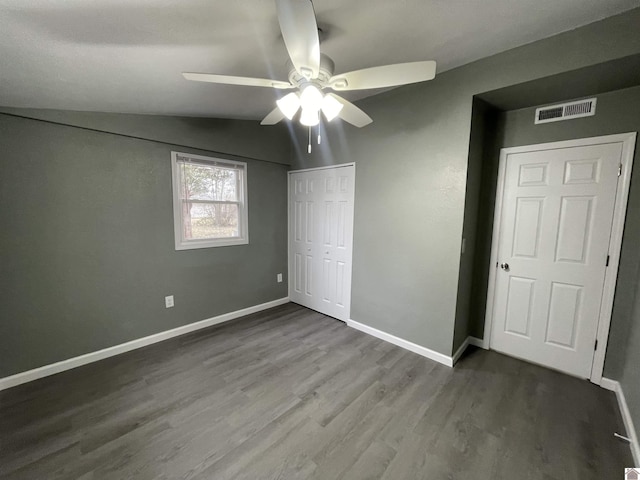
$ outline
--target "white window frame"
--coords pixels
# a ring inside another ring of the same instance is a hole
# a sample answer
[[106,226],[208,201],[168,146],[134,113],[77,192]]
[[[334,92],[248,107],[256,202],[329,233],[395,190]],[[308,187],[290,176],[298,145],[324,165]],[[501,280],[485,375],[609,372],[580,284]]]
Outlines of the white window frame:
[[[216,247],[249,244],[248,222],[247,181],[247,164],[243,162],[172,151],[171,156],[174,223],[175,250],[183,250]],[[230,202],[238,205],[238,222],[240,237],[227,237],[200,239],[184,239],[183,234],[183,225],[182,206],[183,200],[180,195],[180,185],[181,177],[179,169],[179,164],[184,162],[177,157],[185,157],[197,163],[214,167],[219,166],[225,168],[237,168],[240,178],[240,192],[238,192],[238,202]]]

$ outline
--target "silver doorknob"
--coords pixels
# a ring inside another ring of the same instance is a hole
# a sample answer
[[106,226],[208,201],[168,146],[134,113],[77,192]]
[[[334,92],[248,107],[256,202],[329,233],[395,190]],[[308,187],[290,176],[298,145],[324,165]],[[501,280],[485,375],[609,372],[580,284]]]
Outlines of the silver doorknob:
[[509,271],[509,267],[510,268],[508,263],[501,263],[500,266],[503,270],[508,271]]

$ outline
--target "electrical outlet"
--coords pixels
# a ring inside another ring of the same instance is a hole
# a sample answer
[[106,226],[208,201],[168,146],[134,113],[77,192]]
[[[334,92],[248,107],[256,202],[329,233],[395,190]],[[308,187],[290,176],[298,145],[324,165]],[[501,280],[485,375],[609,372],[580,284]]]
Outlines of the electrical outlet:
[[282,273],[278,273],[277,276],[277,282],[280,283],[284,280],[283,279]]
[[170,296],[166,296],[165,299],[165,307],[168,308],[174,307],[174,296],[172,295]]

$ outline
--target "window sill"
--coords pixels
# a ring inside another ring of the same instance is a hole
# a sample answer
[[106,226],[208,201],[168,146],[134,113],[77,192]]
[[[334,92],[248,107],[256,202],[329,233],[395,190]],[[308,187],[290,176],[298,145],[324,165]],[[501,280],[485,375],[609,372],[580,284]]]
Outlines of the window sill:
[[180,243],[175,245],[175,251],[186,250],[229,246],[240,245],[246,245],[249,243],[248,238],[228,238],[223,239],[215,239],[197,240],[185,242]]

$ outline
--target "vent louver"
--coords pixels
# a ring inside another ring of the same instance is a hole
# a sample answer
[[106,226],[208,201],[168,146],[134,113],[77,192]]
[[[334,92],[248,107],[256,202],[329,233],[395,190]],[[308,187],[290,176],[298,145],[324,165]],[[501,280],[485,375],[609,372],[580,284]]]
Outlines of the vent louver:
[[535,124],[545,123],[571,119],[595,115],[596,98],[589,99],[543,107],[536,109],[535,120]]

